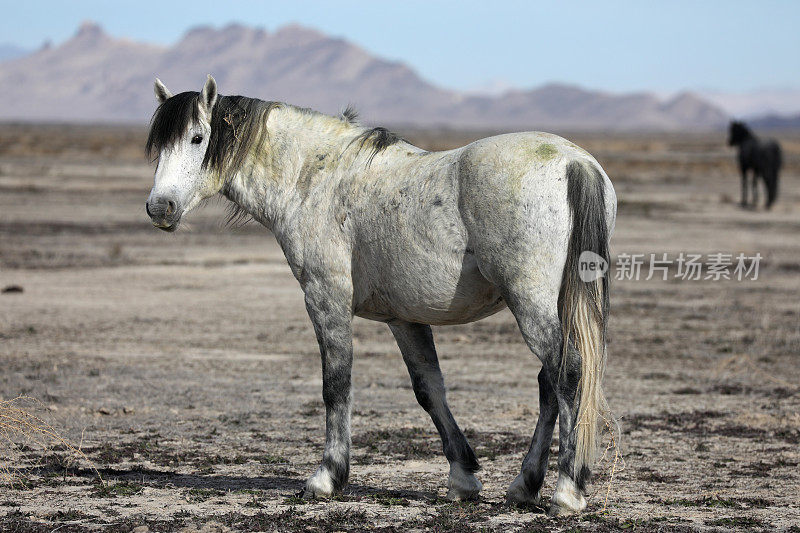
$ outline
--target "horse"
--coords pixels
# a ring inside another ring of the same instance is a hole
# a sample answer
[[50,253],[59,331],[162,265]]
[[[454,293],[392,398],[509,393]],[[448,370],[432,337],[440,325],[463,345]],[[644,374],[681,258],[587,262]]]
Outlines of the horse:
[[[767,194],[766,208],[770,209],[777,198],[778,190],[779,173],[782,165],[782,157],[780,145],[774,139],[760,140],[743,122],[734,121],[730,122],[728,145],[738,147],[738,161],[742,177],[741,186],[741,206],[745,208],[751,205],[754,209],[758,205],[758,181],[760,177],[764,182]],[[748,170],[752,170],[752,204],[748,204],[747,192]]]
[[324,499],[340,493],[349,478],[353,317],[386,322],[400,349],[419,405],[428,413],[438,431],[449,468],[447,499],[476,499],[482,487],[476,455],[450,411],[430,326],[469,323],[509,307],[530,350],[543,364],[538,376],[540,411],[529,449],[507,493],[508,503],[544,505],[541,495],[555,422],[559,422],[558,481],[548,509],[554,514],[579,512],[586,507],[586,486],[598,454],[599,427],[610,415],[602,386],[606,357],[606,329],[609,307],[608,279],[604,276],[582,280],[583,254],[590,251],[607,262],[616,215],[616,196],[609,178],[589,153],[561,137],[545,133],[515,133],[486,138],[455,150],[430,152],[412,145],[386,129],[361,127],[352,108],[337,117],[279,102],[218,94],[216,81],[210,75],[201,90],[172,94],[160,80],[154,81],[158,105],[151,122],[145,150],[156,164],[153,186],[145,206],[155,228],[174,232],[184,216],[205,199],[219,193],[274,234],[302,291],[321,354],[326,430],[321,464],[304,484],[303,497]]

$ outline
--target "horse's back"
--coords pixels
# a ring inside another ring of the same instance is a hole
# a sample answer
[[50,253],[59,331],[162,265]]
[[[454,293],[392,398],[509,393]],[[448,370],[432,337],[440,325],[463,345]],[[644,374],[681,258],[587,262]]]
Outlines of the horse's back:
[[739,157],[740,165],[745,169],[752,168],[758,175],[765,176],[771,176],[778,173],[782,165],[782,155],[779,143],[773,139],[761,139],[754,137],[739,147]]

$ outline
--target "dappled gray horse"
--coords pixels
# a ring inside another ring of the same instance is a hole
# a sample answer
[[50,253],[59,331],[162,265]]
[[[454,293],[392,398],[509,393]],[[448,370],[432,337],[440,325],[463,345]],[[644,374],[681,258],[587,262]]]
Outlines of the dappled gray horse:
[[529,450],[506,496],[511,503],[539,503],[555,421],[559,419],[559,476],[551,507],[553,513],[585,509],[585,486],[597,453],[598,425],[605,419],[606,407],[601,385],[604,368],[608,294],[606,278],[578,269],[608,260],[608,242],[616,217],[616,197],[609,179],[592,155],[566,140],[546,133],[520,133],[490,137],[452,151],[425,152],[384,129],[360,127],[352,110],[335,118],[289,105],[237,96],[220,96],[210,75],[201,92],[184,92],[173,96],[158,79],[154,87],[160,104],[152,119],[146,150],[158,158],[154,186],[145,205],[155,227],[175,231],[183,215],[217,192],[273,232],[302,288],[321,351],[327,436],[321,465],[305,484],[306,497],[327,497],[343,489],[349,474],[353,315],[387,323],[400,347],[417,399],[433,420],[450,464],[448,498],[473,499],[483,487],[474,474],[479,468],[476,456],[449,410],[430,325],[460,324],[484,318],[507,306],[515,316],[527,346],[543,363],[539,376],[540,414]]

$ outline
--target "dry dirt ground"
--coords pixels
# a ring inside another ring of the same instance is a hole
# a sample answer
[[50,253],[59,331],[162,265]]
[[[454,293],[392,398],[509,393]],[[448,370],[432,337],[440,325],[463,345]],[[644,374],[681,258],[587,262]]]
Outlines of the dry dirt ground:
[[[18,285],[23,291],[0,293],[0,399],[28,396],[42,403],[26,405],[82,449],[91,464],[58,446],[45,450],[33,444],[1,445],[6,466],[14,468],[14,484],[0,487],[0,531],[263,530],[496,531],[723,530],[800,530],[800,136],[782,136],[787,160],[779,204],[770,212],[739,209],[736,171],[723,135],[574,135],[570,137],[594,153],[614,180],[620,204],[612,254],[700,252],[760,253],[763,257],[757,281],[688,281],[675,278],[613,281],[607,391],[622,430],[621,458],[610,481],[613,461],[605,459],[593,484],[589,510],[579,517],[550,519],[540,509],[506,508],[503,493],[518,470],[536,421],[538,361],[528,352],[507,310],[476,324],[435,329],[452,409],[480,456],[485,489],[478,503],[452,504],[443,500],[447,469],[432,423],[416,403],[400,356],[386,325],[356,319],[352,481],[342,496],[327,502],[307,502],[295,497],[321,457],[323,417],[319,355],[300,291],[272,237],[261,226],[224,227],[224,203],[214,203],[190,216],[192,228],[169,235],[151,228],[143,209],[153,173],[142,155],[142,129],[6,125],[0,128],[0,288]],[[470,134],[411,131],[409,138],[430,149],[468,142]],[[544,492],[551,495],[556,477],[552,461]]]

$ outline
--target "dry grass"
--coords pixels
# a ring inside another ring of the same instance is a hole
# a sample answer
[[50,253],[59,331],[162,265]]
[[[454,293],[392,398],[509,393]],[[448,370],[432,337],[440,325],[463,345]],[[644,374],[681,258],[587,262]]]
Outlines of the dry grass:
[[12,486],[25,484],[25,480],[21,473],[24,468],[32,468],[36,466],[26,456],[25,451],[29,448],[37,448],[41,451],[48,451],[57,448],[66,452],[68,457],[86,462],[102,482],[100,474],[89,459],[81,450],[80,445],[75,446],[54,427],[35,412],[46,408],[35,398],[20,396],[9,400],[0,400],[0,483]]

